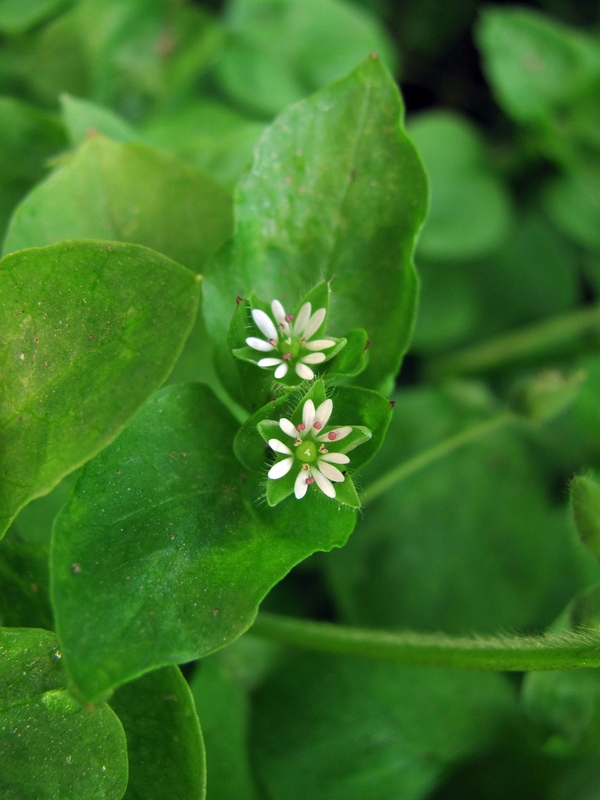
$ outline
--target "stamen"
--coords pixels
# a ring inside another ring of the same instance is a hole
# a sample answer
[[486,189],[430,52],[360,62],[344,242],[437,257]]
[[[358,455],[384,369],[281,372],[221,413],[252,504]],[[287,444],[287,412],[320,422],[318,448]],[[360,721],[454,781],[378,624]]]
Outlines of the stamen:
[[277,325],[279,331],[282,332],[285,330],[285,327],[283,323],[279,323],[278,326]]
[[285,360],[289,360],[292,358],[292,354],[291,353],[287,353],[282,356],[282,358]]
[[315,481],[314,477],[310,476],[312,477],[308,477],[305,482],[306,482],[307,485],[311,485]]
[[337,438],[337,434],[333,431],[332,431],[328,433],[328,439],[331,441],[335,440]]
[[300,432],[304,430],[305,430],[306,427],[304,423],[300,423],[296,426],[296,430]]
[[295,440],[294,445],[296,448],[302,444],[302,439],[299,437]]
[[304,346],[306,345],[306,339],[303,335],[303,337],[301,337],[300,342],[301,345]]
[[307,463],[303,463],[301,467],[301,470],[306,471],[310,470],[309,469],[309,465]]
[[313,428],[316,430],[321,430],[323,426],[323,425],[321,422],[317,421],[313,423]]
[[274,347],[278,345],[277,340],[270,338],[272,339],[268,339],[269,344],[270,344]]
[[285,321],[288,322],[288,323],[293,321],[294,319],[294,315],[290,314],[287,314],[285,317]]
[[326,449],[324,444],[322,444],[319,448],[319,452],[323,454],[327,454],[329,451]]

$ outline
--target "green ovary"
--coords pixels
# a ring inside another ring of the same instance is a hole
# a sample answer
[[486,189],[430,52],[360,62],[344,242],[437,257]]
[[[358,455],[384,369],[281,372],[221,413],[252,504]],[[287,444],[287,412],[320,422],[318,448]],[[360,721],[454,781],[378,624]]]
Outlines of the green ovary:
[[318,453],[316,444],[311,441],[305,441],[296,448],[295,454],[299,461],[306,463],[311,463],[316,460]]

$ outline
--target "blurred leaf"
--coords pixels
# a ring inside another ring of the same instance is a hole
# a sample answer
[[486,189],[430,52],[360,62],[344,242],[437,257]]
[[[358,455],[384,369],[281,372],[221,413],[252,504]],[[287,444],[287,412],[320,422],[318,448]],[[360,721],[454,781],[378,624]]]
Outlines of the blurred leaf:
[[556,225],[575,241],[585,247],[590,247],[597,251],[600,250],[600,160],[589,161],[574,164],[569,172],[553,180],[547,185],[543,198],[544,204]]
[[538,131],[538,143],[544,152],[562,162],[568,162],[578,144],[600,146],[598,103],[600,99],[600,44],[595,37],[570,28],[533,10],[516,7],[506,9],[490,7],[483,11],[477,35],[478,43],[484,58],[484,67],[499,102],[507,114],[519,122],[533,126]]
[[498,674],[404,667],[365,659],[295,652],[257,694],[251,741],[260,778],[272,800],[304,800],[310,796],[324,800],[388,800],[392,797],[413,800],[425,797],[448,766],[490,746],[513,715],[513,694],[506,679]]
[[208,100],[200,100],[189,104],[180,110],[152,118],[143,128],[149,141],[183,159],[193,164],[228,188],[232,188],[251,164],[255,145],[264,129],[263,124],[250,120],[222,104]]
[[45,176],[47,170],[46,162],[66,145],[66,138],[63,127],[56,116],[37,109],[12,98],[0,97],[0,240],[13,209],[31,187]]
[[178,668],[174,666],[154,671],[119,688],[110,699],[110,705],[120,719],[126,733],[129,768],[129,782],[123,800],[164,800],[169,797],[179,800],[202,800],[205,796],[206,776],[204,746],[192,695],[189,687]]
[[202,727],[207,755],[208,787],[207,800],[257,800],[257,794],[250,766],[248,749],[249,702],[246,692],[224,658],[222,652],[201,660],[197,665],[191,683],[191,688]]
[[28,627],[53,629],[53,621],[49,598],[48,547],[44,544],[23,541],[13,529],[0,543],[0,626],[11,627]]
[[454,0],[450,3],[440,3],[436,0],[405,0],[401,3],[395,3],[391,0],[387,0],[392,9],[393,28],[400,42],[401,51],[411,55],[415,52],[429,59],[445,55],[460,36],[468,31],[477,2],[477,0]]
[[430,182],[431,199],[428,217],[419,239],[418,254],[430,258],[451,260],[480,257],[493,251],[507,236],[511,215],[510,198],[505,187],[492,170],[481,133],[470,121],[454,112],[442,111],[430,111],[412,118],[406,128],[426,166]]
[[[291,498],[272,510],[261,499],[264,489],[252,475],[245,476],[231,449],[237,424],[206,387],[196,384],[169,386],[154,395],[115,442],[88,465],[54,526],[51,572],[53,606],[64,659],[72,679],[81,695],[90,700],[135,676],[156,667],[186,661],[206,655],[238,637],[249,627],[266,592],[295,565],[313,552],[343,545],[355,524],[355,511],[339,511],[339,505],[322,495],[310,504]],[[110,551],[110,570],[102,568]]]
[[[547,625],[575,592],[599,574],[596,566],[570,534],[563,509],[550,507],[546,490],[516,435],[506,430],[473,442],[403,481],[366,509],[348,546],[324,559],[337,601],[345,619],[352,624],[385,628],[409,628],[458,634],[524,630]],[[464,403],[429,388],[398,393],[389,433],[376,461],[364,472],[363,481],[405,461],[482,418]]]
[[7,333],[0,350],[0,487],[0,536],[21,508],[32,499],[49,492],[63,478],[112,441],[146,399],[167,377],[192,325],[197,307],[198,283],[193,274],[159,254],[138,246],[92,242],[70,242],[11,254],[0,261],[0,329]]
[[78,705],[65,689],[65,678],[55,636],[47,631],[32,629],[1,629],[0,635],[0,792],[5,800],[39,800],[43,798],[102,798],[106,800],[121,800],[127,784],[127,760],[125,735],[117,717],[106,704],[84,708]]
[[205,70],[221,41],[219,29],[210,14],[202,8],[169,0],[80,0],[75,10],[78,33],[89,70],[91,99],[103,105],[113,108],[127,119],[135,121],[142,118],[158,107],[172,104],[186,97],[201,73]]
[[377,19],[366,10],[340,0],[229,0],[225,17],[227,37],[224,49],[217,63],[217,75],[221,86],[230,97],[244,108],[266,117],[272,117],[288,106],[328,84],[343,77],[374,51],[378,53],[391,70],[395,68],[393,46]]
[[371,344],[369,365],[359,380],[361,384],[387,392],[396,374],[411,333],[416,299],[416,281],[411,259],[415,236],[425,214],[426,186],[423,170],[413,147],[401,128],[402,106],[396,87],[378,59],[369,57],[353,74],[284,112],[261,138],[250,173],[240,183],[236,197],[236,228],[232,245],[222,249],[208,268],[204,287],[206,323],[215,344],[217,367],[232,392],[238,387],[234,364],[225,342],[237,295],[247,298],[252,290],[267,301],[276,298],[290,307],[321,280],[333,278],[329,330],[336,337],[357,326],[366,329]]
[[574,523],[582,543],[598,558],[600,557],[600,484],[593,472],[588,474],[575,476],[571,481],[569,486],[571,511]]
[[67,476],[49,493],[32,501],[21,510],[9,530],[15,532],[22,541],[38,544],[43,544],[49,546],[53,522],[58,512],[67,499],[79,475],[79,471],[75,470]]
[[62,114],[71,142],[74,146],[78,146],[98,132],[115,141],[122,142],[139,141],[144,137],[116,114],[108,109],[91,102],[63,94],[60,99]]
[[208,258],[231,234],[231,200],[229,194],[215,182],[192,167],[144,145],[136,143],[120,144],[99,135],[92,138],[80,147],[69,161],[33,190],[14,213],[4,245],[4,253],[25,248],[41,246],[68,239],[102,239],[131,242],[149,247],[198,272],[203,269]]
[[21,34],[58,13],[68,6],[72,4],[73,0],[0,0],[0,32],[10,35]]

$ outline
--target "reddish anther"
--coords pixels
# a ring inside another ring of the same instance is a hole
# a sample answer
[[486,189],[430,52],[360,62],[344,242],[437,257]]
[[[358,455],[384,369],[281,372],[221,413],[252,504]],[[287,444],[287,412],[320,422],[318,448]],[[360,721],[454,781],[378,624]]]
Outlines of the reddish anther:
[[292,357],[291,353],[287,353],[283,355],[283,359],[285,360],[288,360],[292,358]]
[[315,482],[313,481],[315,480],[312,476],[308,478],[307,477],[306,481],[305,481],[307,485],[310,485]]
[[323,426],[323,425],[321,422],[317,421],[315,422],[314,422],[313,426],[315,430],[321,430]]
[[337,438],[337,434],[333,431],[332,431],[328,433],[328,439],[331,441],[335,440]]
[[288,323],[293,321],[294,319],[294,315],[290,314],[287,314],[285,317],[285,321],[288,322]]
[[306,427],[304,423],[298,423],[300,424],[296,425],[296,430],[301,431],[305,430],[305,426]]

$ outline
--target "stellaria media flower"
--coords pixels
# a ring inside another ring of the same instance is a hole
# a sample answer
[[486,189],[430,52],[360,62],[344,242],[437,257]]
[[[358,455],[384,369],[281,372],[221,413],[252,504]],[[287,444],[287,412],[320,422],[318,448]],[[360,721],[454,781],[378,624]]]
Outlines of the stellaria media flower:
[[316,408],[311,398],[305,401],[302,408],[302,421],[295,426],[291,420],[284,418],[280,419],[278,424],[280,429],[291,441],[283,441],[273,437],[268,439],[269,446],[276,454],[285,456],[273,464],[268,473],[269,480],[276,481],[290,474],[293,476],[293,491],[296,498],[301,499],[306,495],[309,487],[314,484],[328,497],[333,498],[337,497],[335,483],[351,482],[338,467],[349,464],[350,459],[346,453],[371,437],[371,431],[361,426],[347,426],[335,427],[327,425],[333,410],[333,401],[328,398]]
[[312,380],[315,376],[312,366],[325,362],[329,356],[324,351],[336,347],[339,340],[330,338],[311,340],[323,324],[327,313],[326,308],[320,308],[313,312],[311,302],[304,302],[296,318],[291,314],[287,314],[280,301],[274,299],[271,304],[272,319],[264,310],[254,308],[251,313],[254,322],[266,339],[251,336],[246,339],[246,344],[254,350],[272,354],[259,360],[256,365],[265,369],[275,368],[274,377],[278,380],[282,379],[293,370],[302,380]]

